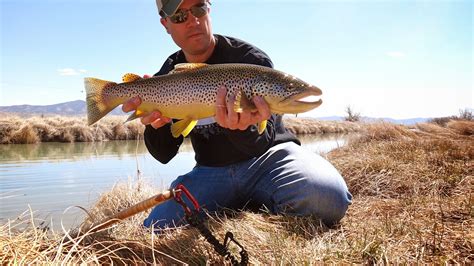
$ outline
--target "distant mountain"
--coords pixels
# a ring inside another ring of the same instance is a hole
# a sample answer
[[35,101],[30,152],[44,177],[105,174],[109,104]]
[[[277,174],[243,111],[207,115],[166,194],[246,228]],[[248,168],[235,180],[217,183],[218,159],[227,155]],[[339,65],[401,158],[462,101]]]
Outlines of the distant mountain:
[[[58,115],[73,116],[77,115],[79,116],[86,115],[86,103],[82,100],[73,101],[50,105],[24,105],[4,106],[0,106],[0,113],[13,113],[21,115]],[[382,118],[362,117],[362,120],[368,122],[384,121],[398,124],[411,125],[418,123],[425,122],[432,118],[418,118],[402,119]],[[340,121],[344,120],[344,117],[338,116],[331,116],[327,117],[318,117],[314,119],[328,121]],[[124,115],[119,106],[110,113],[116,115]]]
[[[362,116],[362,121],[367,122],[372,122],[383,121],[392,123],[396,124],[409,125],[413,125],[417,123],[421,123],[426,122],[432,118],[415,118],[403,119],[383,118],[363,117]],[[326,121],[344,121],[345,118],[341,116],[330,116],[328,117],[318,117],[315,119]]]
[[362,120],[366,122],[372,122],[383,121],[392,123],[396,124],[409,125],[413,125],[417,123],[421,123],[426,122],[433,118],[415,118],[403,119],[383,118],[377,118],[367,117],[363,117]]
[[343,121],[344,119],[344,117],[338,116],[331,116],[327,117],[317,117],[318,120],[329,121]]
[[[85,101],[81,100],[72,101],[57,104],[49,105],[22,105],[4,106],[0,106],[0,112],[9,113],[13,113],[21,115],[54,115],[77,116],[86,115],[87,110]],[[115,108],[110,114],[120,115],[124,114],[120,108]]]

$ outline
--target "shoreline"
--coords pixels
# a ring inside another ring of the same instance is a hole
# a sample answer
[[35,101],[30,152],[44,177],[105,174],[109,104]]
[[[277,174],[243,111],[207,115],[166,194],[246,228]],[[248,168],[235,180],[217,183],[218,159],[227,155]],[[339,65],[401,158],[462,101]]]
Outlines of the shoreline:
[[[110,116],[106,117],[92,126],[88,126],[85,117],[49,116],[34,116],[25,118],[17,116],[8,116],[0,119],[0,144],[31,144],[45,142],[94,142],[114,140],[136,140],[143,134],[145,127],[138,121],[133,121],[124,123],[126,116]],[[297,135],[308,134],[344,134],[356,132],[360,132],[364,128],[365,124],[361,123],[342,121],[320,121],[315,119],[303,118],[290,118],[284,117],[285,126],[288,130]]]

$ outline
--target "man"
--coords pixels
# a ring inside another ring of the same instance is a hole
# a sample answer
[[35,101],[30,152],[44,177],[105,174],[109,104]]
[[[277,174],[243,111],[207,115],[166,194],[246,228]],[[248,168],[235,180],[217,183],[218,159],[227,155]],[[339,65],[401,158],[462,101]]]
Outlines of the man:
[[[252,98],[258,111],[237,113],[233,109],[233,94],[226,102],[226,91],[224,83],[217,92],[216,113],[215,117],[201,119],[189,135],[195,152],[196,165],[192,171],[177,178],[171,185],[183,184],[208,211],[213,212],[221,208],[258,210],[264,208],[273,213],[282,213],[292,215],[312,215],[322,220],[325,224],[330,226],[338,222],[344,215],[352,198],[343,179],[334,167],[320,156],[301,148],[299,140],[284,128],[281,116],[271,114],[268,105],[261,97]],[[167,32],[181,49],[169,57],[156,75],[168,74],[178,63],[205,63],[209,64],[232,63],[246,63],[273,67],[272,61],[264,52],[249,44],[238,39],[212,34],[209,2],[205,0],[156,0],[162,24]],[[144,136],[146,145],[150,153],[161,163],[167,163],[176,155],[184,137],[175,138],[171,135],[170,127],[173,122],[170,118],[163,117],[158,110],[141,118],[141,122],[146,125]],[[155,207],[144,222],[145,226],[164,227],[182,224],[184,214],[180,205],[172,200]],[[125,112],[132,111],[140,105],[141,101],[138,97],[130,100],[122,106]],[[259,134],[255,124],[268,119],[268,123],[264,132]]]

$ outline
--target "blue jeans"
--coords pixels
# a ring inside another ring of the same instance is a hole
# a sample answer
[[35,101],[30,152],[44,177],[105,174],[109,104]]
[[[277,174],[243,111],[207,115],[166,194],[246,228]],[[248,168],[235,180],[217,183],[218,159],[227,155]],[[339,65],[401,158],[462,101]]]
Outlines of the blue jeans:
[[[304,216],[312,215],[322,220],[325,224],[330,226],[336,223],[344,216],[352,197],[343,179],[336,169],[327,161],[319,155],[303,148],[292,142],[278,144],[259,157],[224,167],[209,167],[198,165],[190,172],[177,178],[171,185],[171,189],[181,183],[186,187],[203,208],[210,212],[216,212],[219,208],[240,209],[245,208],[257,209],[263,206],[271,212],[293,215]],[[172,199],[154,208],[143,224],[148,227],[162,228],[168,226],[180,225],[184,223],[184,212],[181,206]]]

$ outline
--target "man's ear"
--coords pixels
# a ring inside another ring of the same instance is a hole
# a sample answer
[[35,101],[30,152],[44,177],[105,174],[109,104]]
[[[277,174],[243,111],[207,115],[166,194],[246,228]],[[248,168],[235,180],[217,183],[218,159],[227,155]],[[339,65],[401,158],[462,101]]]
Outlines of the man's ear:
[[168,21],[164,18],[160,18],[160,21],[163,26],[166,30],[169,35],[170,33],[170,32],[168,28]]

